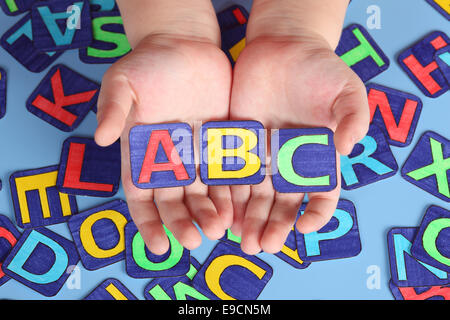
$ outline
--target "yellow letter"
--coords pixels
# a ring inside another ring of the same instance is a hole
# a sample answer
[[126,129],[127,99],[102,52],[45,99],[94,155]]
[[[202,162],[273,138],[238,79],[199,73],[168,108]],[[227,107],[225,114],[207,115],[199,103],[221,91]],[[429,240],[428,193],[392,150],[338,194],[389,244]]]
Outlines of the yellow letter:
[[220,284],[220,278],[225,269],[231,266],[240,266],[245,268],[250,271],[254,274],[261,280],[267,272],[262,268],[250,261],[242,257],[234,255],[224,255],[218,257],[213,260],[205,271],[205,281],[209,289],[218,297],[222,300],[236,300],[224,292]]
[[[114,210],[103,210],[105,211],[100,211],[90,216],[84,220],[80,227],[80,238],[83,246],[87,253],[96,258],[107,258],[112,257],[116,255],[125,250],[125,243],[124,228],[127,223],[127,220],[121,213]],[[96,243],[92,233],[92,227],[94,223],[102,219],[108,219],[112,221],[116,226],[119,233],[120,238],[115,247],[107,250],[101,249]]]
[[116,300],[129,300],[111,283],[106,287],[106,291]]
[[[249,152],[257,146],[258,142],[258,138],[256,134],[250,130],[239,128],[207,128],[208,154],[208,179],[223,179],[242,178],[249,177],[257,173],[261,166],[261,160],[256,154]],[[235,157],[243,159],[245,163],[244,167],[239,170],[225,171],[223,169],[223,160],[228,157]],[[241,146],[235,149],[224,149],[222,146],[223,136],[234,136],[239,137],[242,141]]]
[[[305,262],[299,258],[298,251],[297,249],[292,249],[289,247],[285,245],[284,245],[281,250],[281,252],[287,256],[300,264],[302,264]],[[291,230],[295,232],[295,229],[294,228]]]
[[245,48],[246,42],[246,38],[244,38],[241,40],[230,49],[229,51],[232,57],[233,61],[235,61],[236,62],[240,54],[243,50]]
[[[57,178],[58,171],[53,171],[51,172],[15,178],[16,187],[20,211],[23,224],[30,223],[30,214],[26,194],[27,191],[38,190],[42,210],[43,218],[50,218],[51,216],[47,195],[46,188],[55,187]],[[72,214],[68,195],[67,194],[59,193],[60,202],[63,216],[69,216]]]

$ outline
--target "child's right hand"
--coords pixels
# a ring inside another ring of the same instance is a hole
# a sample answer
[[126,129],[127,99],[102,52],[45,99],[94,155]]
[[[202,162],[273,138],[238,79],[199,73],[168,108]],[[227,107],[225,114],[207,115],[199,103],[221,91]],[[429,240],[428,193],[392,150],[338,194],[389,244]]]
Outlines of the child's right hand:
[[[231,81],[231,67],[227,58],[217,45],[206,40],[168,35],[152,35],[141,40],[131,53],[114,64],[104,75],[98,103],[98,126],[95,136],[96,141],[99,145],[108,146],[121,137],[122,167],[122,182],[131,215],[150,251],[156,254],[164,254],[169,248],[168,239],[162,226],[162,221],[181,244],[188,249],[193,249],[201,244],[201,236],[193,222],[197,223],[207,237],[214,240],[223,236],[226,229],[231,226],[233,219],[230,188],[226,186],[208,186],[201,183],[199,175],[193,184],[185,187],[154,189],[138,189],[132,182],[131,178],[128,135],[131,128],[136,125],[143,124],[175,122],[185,122],[193,126],[196,121],[227,120],[229,116],[229,104]],[[198,130],[194,130],[194,141],[198,141],[196,134]],[[195,154],[198,158],[198,148]]]

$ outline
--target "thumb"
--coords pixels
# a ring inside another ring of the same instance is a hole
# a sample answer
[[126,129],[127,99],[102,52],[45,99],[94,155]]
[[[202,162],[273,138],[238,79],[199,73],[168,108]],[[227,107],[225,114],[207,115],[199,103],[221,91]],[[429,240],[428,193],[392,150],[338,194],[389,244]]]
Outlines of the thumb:
[[95,140],[98,145],[103,146],[107,146],[115,142],[120,136],[125,126],[126,119],[130,111],[132,105],[135,100],[135,95],[124,70],[121,65],[116,63],[110,68],[106,72],[103,78],[99,95],[97,117],[98,125],[95,134]]
[[337,151],[342,155],[346,155],[350,154],[355,144],[365,137],[368,131],[370,119],[368,102],[366,89],[363,83],[359,79],[346,86],[336,100],[333,109],[335,117],[337,121],[337,127],[335,132],[334,139]]

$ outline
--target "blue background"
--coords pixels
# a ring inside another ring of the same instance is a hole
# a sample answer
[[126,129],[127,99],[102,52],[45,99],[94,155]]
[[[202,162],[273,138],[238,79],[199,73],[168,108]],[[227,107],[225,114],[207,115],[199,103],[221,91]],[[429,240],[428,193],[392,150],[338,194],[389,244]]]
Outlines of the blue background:
[[[346,259],[313,263],[307,269],[297,270],[275,256],[263,253],[258,255],[274,269],[274,275],[258,299],[393,299],[388,286],[390,278],[386,236],[389,229],[396,226],[418,226],[427,207],[433,204],[450,209],[450,205],[402,179],[399,172],[393,177],[353,191],[343,191],[341,196],[354,202],[357,212],[363,251],[356,257]],[[360,0],[351,2],[345,24],[358,23],[365,26],[369,15],[366,10],[372,4],[381,8],[381,29],[367,29],[391,61],[389,69],[370,81],[414,94],[423,100],[424,106],[412,144],[406,148],[391,147],[400,168],[423,132],[432,130],[450,139],[450,93],[435,99],[425,97],[397,63],[396,58],[399,53],[432,31],[440,30],[450,34],[450,26],[447,20],[424,0]],[[96,127],[95,114],[91,112],[77,129],[70,134],[62,132],[28,112],[25,107],[26,100],[49,69],[39,74],[31,73],[19,64],[4,49],[0,47],[0,64],[8,73],[7,114],[0,122],[0,178],[3,182],[3,188],[0,192],[0,213],[5,214],[15,221],[8,180],[10,175],[17,170],[29,169],[58,164],[63,141],[70,135],[92,136]],[[143,290],[150,280],[130,278],[125,272],[125,263],[122,261],[96,271],[88,271],[80,264],[81,289],[70,289],[65,285],[54,299],[82,299],[106,278],[113,277],[124,283],[139,299],[143,299]],[[108,65],[88,65],[79,61],[77,49],[63,53],[55,63],[63,63],[99,83]],[[11,279],[0,288],[0,298],[19,299],[47,299],[41,295]],[[367,289],[368,266],[379,266],[381,284],[379,289]],[[111,200],[110,198],[77,197],[79,209],[84,210]],[[191,254],[202,263],[216,243],[205,238],[201,246]],[[10,28],[20,18],[7,16],[0,11],[0,35]],[[251,1],[213,0],[216,10],[221,10],[234,3],[240,3],[250,10]],[[70,239],[70,234],[66,223],[48,227]],[[125,199],[122,188],[114,198]]]

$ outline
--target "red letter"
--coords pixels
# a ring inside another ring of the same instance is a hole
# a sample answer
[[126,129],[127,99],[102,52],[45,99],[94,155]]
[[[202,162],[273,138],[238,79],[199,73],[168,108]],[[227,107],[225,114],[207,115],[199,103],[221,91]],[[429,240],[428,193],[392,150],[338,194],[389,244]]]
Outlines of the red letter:
[[[177,180],[188,180],[189,177],[169,134],[168,130],[154,130],[151,134],[142,167],[138,183],[146,183],[150,182],[152,172],[165,171],[173,171]],[[158,146],[161,144],[168,159],[168,162],[164,163],[155,163]]]
[[446,300],[450,300],[450,287],[432,286],[430,289],[418,295],[413,287],[400,287],[398,288],[400,291],[405,300],[425,300],[436,296],[440,296],[444,298]]
[[[17,240],[12,233],[8,230],[2,227],[0,227],[0,238],[2,238],[8,241],[12,248],[15,244],[16,244]],[[2,264],[1,262],[0,264],[0,277],[1,279],[4,275],[4,274],[1,268]]]
[[247,20],[243,14],[242,14],[241,10],[237,8],[238,9],[233,10],[233,13],[236,18],[241,25],[245,24],[247,21]]
[[81,182],[80,180],[83,162],[85,150],[85,145],[77,143],[70,143],[69,151],[64,179],[63,186],[69,188],[89,190],[112,192],[114,186],[110,184],[106,184],[87,182]]
[[[438,69],[438,64],[434,61],[426,66],[422,66],[415,56],[411,54],[410,56],[406,57],[403,61],[405,64],[415,76],[429,92],[432,95],[436,93],[442,89],[438,83],[434,79],[431,74],[434,70]],[[447,44],[443,38],[440,36],[430,42],[433,47],[437,50],[446,46]]]
[[60,73],[59,68],[51,78],[51,83],[54,99],[54,103],[53,103],[40,95],[38,95],[32,103],[35,107],[41,110],[50,115],[56,119],[69,126],[73,125],[77,118],[77,116],[67,111],[63,107],[72,105],[79,104],[90,101],[95,94],[96,94],[97,90],[88,91],[82,93],[65,96]]
[[372,88],[369,92],[368,96],[370,111],[370,121],[372,121],[377,108],[379,108],[387,130],[391,139],[400,142],[405,143],[411,126],[418,103],[415,101],[407,99],[398,125],[397,125],[388,100],[386,93]]

